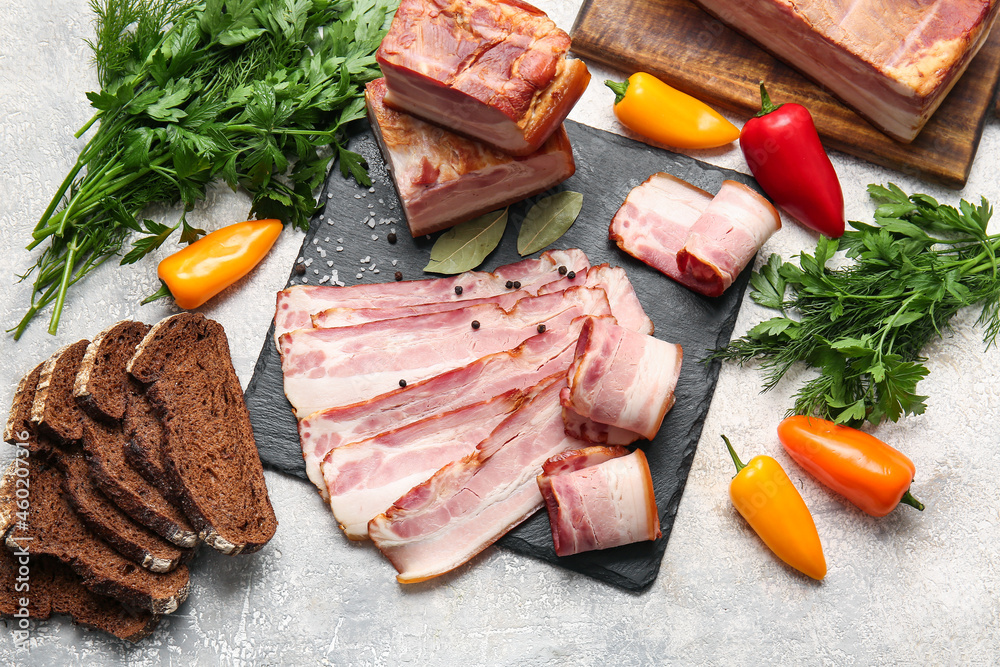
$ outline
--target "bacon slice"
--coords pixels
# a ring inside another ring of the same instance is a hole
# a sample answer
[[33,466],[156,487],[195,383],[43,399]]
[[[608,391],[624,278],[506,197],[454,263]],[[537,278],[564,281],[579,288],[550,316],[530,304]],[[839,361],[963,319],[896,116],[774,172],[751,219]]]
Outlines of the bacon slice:
[[560,372],[565,373],[574,357],[575,349],[584,318],[579,318],[566,327],[546,330],[529,338],[515,349],[486,356],[465,366],[418,383],[413,383],[365,402],[318,411],[299,421],[299,434],[308,477],[317,486],[323,499],[329,501],[329,493],[321,471],[322,463],[330,451],[346,444],[366,439],[430,416],[487,400],[510,389],[532,387],[546,377]]
[[[573,284],[603,289],[607,295],[613,315],[620,325],[639,333],[651,335],[654,331],[653,322],[646,314],[624,269],[604,263],[600,265],[590,267],[581,283],[578,276]],[[563,281],[542,286],[538,291],[539,295],[566,288]]]
[[366,85],[366,101],[369,120],[396,189],[412,236],[418,237],[445,229],[545,191],[572,176],[575,171],[572,149],[565,128],[559,126],[537,150],[522,157],[514,157],[493,147],[465,137],[406,113],[389,108],[382,102],[386,94],[385,79],[376,79]]
[[564,327],[582,315],[605,315],[611,312],[603,290],[579,287],[547,295],[522,299],[508,312],[494,304],[485,304],[438,313],[414,316],[333,329],[304,329],[284,334],[280,340],[285,393],[297,415],[307,415],[324,408],[366,400],[391,390],[401,382],[416,382],[462,366],[488,354],[512,349],[537,332],[539,327]]
[[626,448],[590,447],[582,450],[565,452],[543,464],[543,474],[536,479],[548,511],[555,552],[559,557],[597,549],[602,549],[659,538],[661,533],[651,476],[646,458],[640,449],[629,454]]
[[780,217],[771,203],[742,183],[727,180],[688,233],[684,246],[677,254],[677,264],[681,272],[694,278],[703,288],[702,293],[711,296],[721,295],[730,285],[771,235],[781,227]]
[[449,301],[381,308],[332,308],[312,316],[313,328],[335,328],[404,317],[442,312],[475,305],[494,303],[504,310],[509,310],[522,299],[533,295],[525,290],[514,290],[500,295],[457,301]]
[[565,58],[572,40],[540,10],[519,0],[402,0],[376,57],[388,84],[387,104],[493,146],[508,154],[522,156],[534,153],[561,124],[589,84],[590,74],[582,61]]
[[349,538],[355,540],[367,539],[369,521],[386,510],[408,490],[430,478],[440,468],[473,452],[479,443],[526,399],[523,392],[513,389],[490,400],[433,416],[376,436],[331,450],[321,466],[330,498],[329,503],[336,519]]
[[610,224],[609,237],[624,251],[695,291],[708,296],[718,296],[726,289],[764,243],[780,226],[780,218],[768,202],[741,184],[726,180],[716,198],[688,183],[666,173],[657,173],[632,190]]
[[411,583],[430,579],[462,565],[540,508],[543,502],[535,478],[542,470],[542,462],[561,451],[581,447],[583,443],[565,434],[558,398],[564,375],[555,375],[542,383],[535,397],[500,424],[473,454],[445,466],[424,483],[411,489],[388,510],[369,522],[369,536],[398,571],[397,581]]
[[563,417],[567,434],[578,439],[597,445],[603,445],[622,446],[631,444],[643,437],[637,433],[615,426],[599,423],[577,413],[571,409],[563,407]]
[[511,291],[506,282],[521,282],[521,288],[533,294],[543,285],[559,280],[565,284],[569,282],[558,273],[561,266],[578,273],[589,269],[589,260],[580,249],[546,251],[536,259],[529,259],[501,267],[491,273],[472,271],[455,276],[426,280],[354,285],[345,287],[297,285],[278,292],[275,319],[275,344],[283,334],[298,329],[312,327],[311,316],[331,308],[382,308],[464,300],[498,295]]
[[680,373],[682,354],[681,346],[634,332],[604,320],[588,319],[584,324],[568,376],[568,386],[564,388],[560,396],[563,406],[591,420],[637,433],[648,439],[655,436],[666,413],[674,403],[674,391]]

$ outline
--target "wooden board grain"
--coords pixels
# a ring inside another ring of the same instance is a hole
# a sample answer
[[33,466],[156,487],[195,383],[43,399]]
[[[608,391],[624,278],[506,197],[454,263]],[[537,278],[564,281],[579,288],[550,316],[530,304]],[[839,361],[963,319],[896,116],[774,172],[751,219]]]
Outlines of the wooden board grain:
[[680,89],[713,104],[752,116],[759,108],[759,81],[766,81],[773,101],[796,101],[810,108],[825,146],[953,188],[963,188],[973,163],[986,117],[992,112],[1000,65],[1000,31],[993,32],[961,78],[914,142],[905,145],[884,135],[817,84],[804,77],[687,0],[584,0],[572,32],[574,53],[626,71],[647,71]]

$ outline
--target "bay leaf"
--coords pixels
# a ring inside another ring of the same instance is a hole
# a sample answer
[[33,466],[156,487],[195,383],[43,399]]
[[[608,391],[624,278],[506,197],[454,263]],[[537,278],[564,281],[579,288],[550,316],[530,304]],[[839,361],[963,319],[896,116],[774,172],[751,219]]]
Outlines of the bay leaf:
[[508,209],[491,212],[451,228],[438,238],[431,249],[430,260],[423,270],[427,272],[446,274],[457,274],[473,269],[481,264],[489,253],[497,247],[503,235],[508,219]]
[[517,242],[517,251],[522,256],[531,254],[549,245],[559,239],[572,225],[582,209],[583,197],[581,193],[570,191],[562,191],[538,201],[527,213],[520,229]]

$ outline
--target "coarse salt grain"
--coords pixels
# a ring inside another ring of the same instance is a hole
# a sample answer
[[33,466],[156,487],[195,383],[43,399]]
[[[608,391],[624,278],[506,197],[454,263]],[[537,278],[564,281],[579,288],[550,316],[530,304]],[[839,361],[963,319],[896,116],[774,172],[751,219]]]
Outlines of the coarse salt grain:
[[370,228],[374,228],[376,224],[376,222],[374,218],[372,218],[367,221],[367,223]]
[[332,260],[328,260],[327,262],[327,266],[330,267],[334,266],[333,265],[333,261]]
[[368,192],[373,193],[375,192],[375,188],[374,187],[370,187],[368,191]]
[[310,266],[312,262],[312,258],[308,258],[303,262],[306,267]]
[[373,273],[377,274],[381,272],[377,269],[373,269]]
[[337,246],[335,249],[336,252],[341,252],[344,250],[343,246]]
[[372,233],[371,238],[374,241],[379,239],[377,238],[379,238],[377,234],[373,234]]
[[330,276],[323,276],[319,281],[320,285],[321,284],[328,282],[330,278]]
[[339,244],[345,243],[343,238],[339,238],[335,241]]
[[396,266],[398,261],[399,260],[393,259],[391,262],[392,266]]
[[362,277],[362,273],[357,273],[356,275],[356,279],[361,279]]

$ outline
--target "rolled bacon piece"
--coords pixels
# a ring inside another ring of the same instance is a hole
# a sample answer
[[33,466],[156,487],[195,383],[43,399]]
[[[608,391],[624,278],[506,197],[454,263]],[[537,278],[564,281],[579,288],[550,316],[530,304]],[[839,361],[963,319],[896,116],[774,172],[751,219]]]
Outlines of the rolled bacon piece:
[[721,295],[751,260],[763,244],[780,226],[780,217],[768,201],[746,186],[733,181],[725,181],[716,197],[674,176],[662,172],[653,175],[631,191],[610,224],[609,237],[624,251],[698,293],[712,297]]
[[709,296],[720,296],[731,284],[768,238],[781,227],[780,216],[770,202],[744,184],[727,180],[688,233],[683,247],[677,254],[678,267],[681,272],[692,277],[704,289],[703,293]]
[[534,153],[553,135],[586,89],[591,75],[582,61],[566,58],[571,38],[540,10],[520,0],[402,0],[376,56],[387,83],[386,104],[490,145],[509,155],[524,156]]
[[634,332],[603,319],[590,318],[584,323],[577,346],[575,359],[569,370],[567,387],[559,395],[563,406],[590,420],[636,433],[648,439],[656,434],[666,413],[674,404],[674,391],[681,369],[682,351],[681,346]]
[[366,85],[366,101],[372,128],[397,191],[411,235],[417,237],[445,229],[549,189],[573,175],[576,167],[566,130],[560,125],[538,149],[522,157],[514,157],[485,144],[469,139],[405,113],[387,107],[383,102],[386,92],[385,79],[377,79]]
[[641,449],[630,453],[623,447],[595,447],[562,452],[543,464],[543,474],[536,479],[548,511],[555,551],[558,556],[566,556],[587,551],[658,539],[661,533],[651,476],[646,458]]

